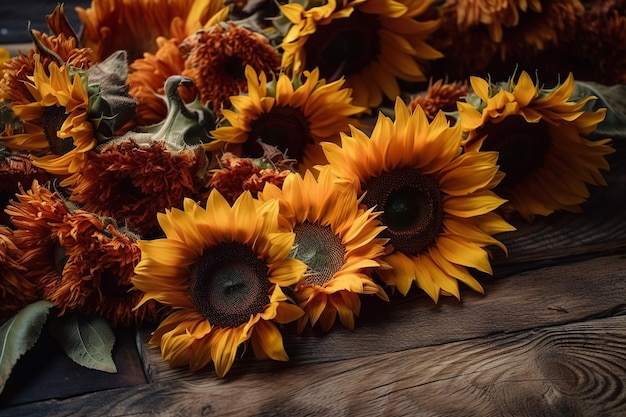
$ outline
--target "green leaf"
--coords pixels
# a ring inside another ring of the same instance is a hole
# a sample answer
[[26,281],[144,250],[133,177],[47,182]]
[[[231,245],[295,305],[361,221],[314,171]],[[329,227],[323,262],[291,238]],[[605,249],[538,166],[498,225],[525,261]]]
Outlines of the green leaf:
[[611,138],[616,139],[626,137],[626,85],[618,85],[608,86],[593,82],[583,82],[577,81],[575,84],[574,96],[586,97],[592,95],[597,97],[597,100],[593,100],[588,103],[585,110],[595,110],[599,108],[607,108],[606,118],[600,123],[595,131],[588,137],[595,139]]
[[112,357],[112,350],[115,340],[114,333],[106,320],[99,316],[85,317],[78,314],[68,316],[58,317],[50,323],[50,331],[52,335],[59,343],[70,359],[82,366],[110,373],[116,373],[117,369]]
[[2,392],[13,368],[21,356],[27,351],[33,347],[39,338],[42,328],[46,321],[50,310],[54,306],[51,302],[42,300],[33,303],[25,307],[9,320],[0,327],[0,392]]

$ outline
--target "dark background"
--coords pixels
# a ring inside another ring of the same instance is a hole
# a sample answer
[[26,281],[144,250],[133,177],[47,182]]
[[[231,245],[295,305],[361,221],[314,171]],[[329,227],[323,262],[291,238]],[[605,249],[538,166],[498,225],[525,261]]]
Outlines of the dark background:
[[64,3],[64,10],[76,32],[80,29],[80,24],[75,9],[76,5],[86,8],[90,6],[92,0],[69,0],[65,1],[59,0],[0,0],[0,44],[10,44],[29,43],[30,39],[27,29],[29,19],[31,22],[31,27],[44,32],[48,32],[48,28],[45,20],[46,15],[51,14],[58,3]]

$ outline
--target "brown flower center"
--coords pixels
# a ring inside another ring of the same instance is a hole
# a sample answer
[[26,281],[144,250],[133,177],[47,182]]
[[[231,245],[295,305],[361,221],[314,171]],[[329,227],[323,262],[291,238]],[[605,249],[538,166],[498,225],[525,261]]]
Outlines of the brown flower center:
[[305,45],[307,68],[319,67],[321,76],[331,81],[337,79],[343,75],[348,76],[359,71],[371,62],[375,60],[380,51],[380,41],[377,31],[379,24],[376,15],[364,13],[355,9],[348,18],[335,19],[328,24],[318,26]]
[[262,114],[259,118],[251,122],[251,131],[246,142],[243,144],[243,155],[254,158],[261,158],[264,154],[264,150],[258,142],[259,139],[264,143],[273,146],[291,158],[301,161],[304,153],[305,146],[309,143],[313,143],[310,133],[310,124],[303,114],[301,110],[287,106],[276,106],[268,113]]
[[389,239],[395,250],[402,252],[408,255],[416,255],[425,250],[433,243],[436,237],[442,231],[443,213],[442,193],[434,176],[421,174],[419,170],[412,168],[403,168],[392,172],[383,172],[380,176],[372,178],[363,188],[366,193],[363,202],[369,207],[375,207],[383,212],[381,219],[383,224],[388,227],[380,235]]
[[520,115],[514,115],[504,118],[499,124],[490,123],[483,126],[478,133],[480,137],[488,135],[481,147],[481,151],[499,151],[498,163],[501,170],[507,174],[499,186],[506,187],[511,187],[522,181],[532,172],[543,165],[543,161],[550,144],[550,139],[547,123],[542,120],[537,123],[529,123]]
[[130,296],[130,290],[133,286],[126,284],[127,285],[122,284],[119,276],[115,272],[108,268],[106,268],[101,271],[100,276],[100,291],[102,295],[108,298],[125,298]]
[[272,285],[268,278],[268,267],[252,250],[249,246],[236,242],[211,247],[205,252],[193,268],[191,273],[190,292],[191,297],[198,311],[213,325],[220,327],[235,327],[247,322],[252,315],[262,312],[269,301],[268,293]]
[[50,150],[55,155],[63,155],[75,148],[72,136],[64,139],[58,137],[57,134],[67,117],[66,110],[64,106],[49,106],[44,109],[41,122],[43,131],[47,140]]
[[341,270],[345,262],[344,256],[346,249],[340,238],[333,232],[329,226],[323,226],[308,222],[297,224],[294,228],[295,238],[294,245],[296,249],[295,258],[301,261],[307,265],[307,272],[305,276],[305,284],[311,284],[322,285],[332,279],[335,273]]

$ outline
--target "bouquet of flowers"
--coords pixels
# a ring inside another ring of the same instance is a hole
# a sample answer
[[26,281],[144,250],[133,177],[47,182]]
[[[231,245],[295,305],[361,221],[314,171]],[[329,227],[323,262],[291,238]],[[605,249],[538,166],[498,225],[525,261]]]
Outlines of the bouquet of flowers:
[[150,342],[172,366],[188,366],[192,371],[211,366],[222,378],[245,348],[258,359],[288,360],[282,333],[313,327],[325,332],[338,325],[353,329],[365,296],[390,301],[421,290],[436,303],[441,297],[460,297],[464,288],[483,293],[479,274],[491,274],[493,251],[508,252],[498,235],[514,233],[517,225],[560,211],[578,212],[590,194],[589,187],[606,185],[607,155],[614,152],[610,137],[591,136],[608,116],[603,87],[626,83],[626,5],[624,1],[292,0],[137,0],[93,0],[90,8],[75,8],[82,25],[79,33],[69,24],[62,4],[47,16],[48,32],[29,28],[33,48],[2,57],[0,88],[0,172],[3,195],[0,234],[0,339],[10,347],[0,358],[1,388],[19,357],[36,343],[45,322],[70,357],[83,366],[115,372],[111,356],[115,326],[154,326]]

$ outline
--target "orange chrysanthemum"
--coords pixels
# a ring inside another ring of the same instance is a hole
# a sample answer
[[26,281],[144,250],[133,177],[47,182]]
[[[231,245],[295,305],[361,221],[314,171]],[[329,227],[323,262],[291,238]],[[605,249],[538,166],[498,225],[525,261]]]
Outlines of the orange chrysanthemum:
[[580,211],[580,205],[590,196],[586,184],[607,185],[600,171],[609,169],[605,156],[615,151],[610,145],[611,139],[592,141],[582,137],[592,132],[605,117],[606,109],[588,111],[583,108],[594,97],[574,98],[575,83],[571,73],[563,83],[554,89],[543,89],[538,80],[535,85],[527,72],[522,72],[517,81],[511,80],[505,85],[490,85],[488,81],[477,77],[471,77],[471,84],[475,95],[467,98],[467,103],[459,102],[460,122],[467,135],[464,145],[465,150],[478,150],[499,151],[498,164],[506,176],[497,190],[508,199],[507,209],[518,212],[527,220],[532,220],[535,215],[548,215],[557,210]]
[[230,97],[247,92],[248,84],[243,70],[249,65],[258,73],[272,74],[279,69],[281,60],[277,49],[270,44],[268,38],[262,35],[231,23],[227,26],[218,25],[196,33],[185,40],[181,46],[181,50],[186,58],[185,69],[183,74],[193,79],[199,91],[201,101],[210,103],[212,109],[219,113],[221,109],[230,107]]
[[433,84],[432,81],[424,94],[420,94],[412,98],[409,104],[410,111],[414,111],[418,106],[422,108],[429,120],[433,120],[440,111],[449,112],[453,112],[457,110],[456,104],[461,98],[466,96],[470,91],[468,84],[464,82],[445,83],[440,79]]
[[9,217],[4,213],[4,209],[8,204],[10,199],[14,198],[16,193],[20,191],[19,186],[30,187],[34,180],[44,183],[48,181],[48,175],[41,169],[33,165],[28,153],[20,151],[11,151],[6,148],[3,143],[0,143],[0,210],[3,210],[0,214],[0,224],[10,225]]
[[89,154],[75,184],[71,189],[70,200],[78,203],[86,210],[117,219],[120,224],[125,223],[131,229],[145,238],[160,235],[160,230],[157,220],[157,213],[173,207],[182,207],[183,198],[188,197],[204,202],[208,193],[207,181],[205,177],[208,166],[207,154],[202,146],[180,148],[175,148],[163,141],[144,140],[143,135],[130,133],[124,137],[110,141],[94,152]]
[[18,200],[11,203],[6,210],[16,228],[14,233],[16,245],[20,248],[19,263],[25,267],[24,277],[36,284],[40,293],[59,308],[61,316],[73,310],[84,314],[98,314],[107,319],[114,325],[128,325],[156,319],[157,303],[145,304],[141,310],[132,310],[142,295],[137,292],[128,292],[134,267],[139,262],[140,252],[134,237],[120,233],[112,223],[83,210],[71,210],[59,195],[35,182],[30,190],[16,195]]
[[[180,51],[178,40],[159,37],[157,41],[158,49],[155,54],[145,53],[143,57],[134,61],[130,66],[131,71],[128,77],[129,94],[136,98],[138,104],[134,121],[137,126],[149,126],[163,121],[168,113],[167,101],[163,99],[165,83],[170,76],[180,74],[185,70],[185,59]],[[197,88],[189,88],[179,89],[180,96],[186,102],[191,102],[198,94]]]
[[26,267],[19,262],[20,249],[15,245],[13,231],[9,227],[0,225],[0,325],[28,304],[38,299],[38,295],[34,283],[24,277],[23,273],[27,271]]
[[216,189],[231,205],[244,191],[248,191],[255,197],[263,189],[266,183],[270,183],[280,188],[284,182],[285,178],[292,172],[288,169],[279,170],[273,167],[261,168],[257,162],[250,158],[239,158],[230,153],[225,153],[220,159],[221,169],[213,171],[209,185],[212,189]]

